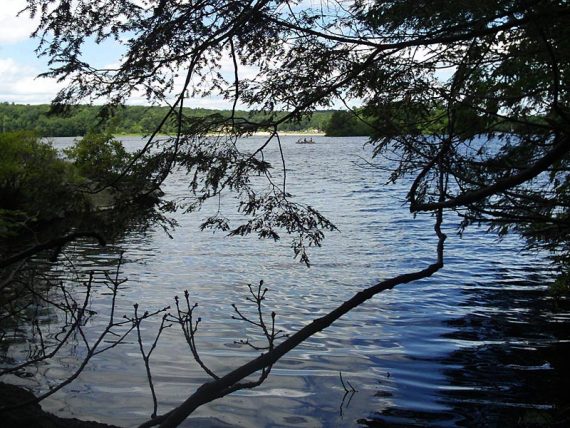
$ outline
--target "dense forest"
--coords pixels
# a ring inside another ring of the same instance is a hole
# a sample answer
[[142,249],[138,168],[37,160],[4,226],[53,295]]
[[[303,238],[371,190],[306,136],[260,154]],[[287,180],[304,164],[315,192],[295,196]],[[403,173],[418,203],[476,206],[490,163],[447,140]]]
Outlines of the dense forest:
[[[64,116],[49,114],[50,105],[23,105],[4,103],[0,103],[0,124],[2,132],[19,131],[33,131],[38,135],[49,137],[82,136],[91,131],[103,131],[115,134],[146,134],[151,133],[156,129],[167,112],[168,107],[161,107],[127,106],[119,109],[114,117],[103,125],[99,116],[100,107],[94,106],[78,106],[70,113]],[[334,136],[347,135],[365,135],[362,130],[363,126],[349,112],[343,112],[334,116],[338,123],[330,122],[336,111],[316,111],[309,117],[299,120],[290,120],[278,126],[281,132],[323,132]],[[203,117],[215,115],[226,117],[231,115],[231,110],[192,109],[188,108],[185,113],[194,117]],[[263,119],[263,113],[237,111],[236,116],[257,122]],[[176,126],[175,122],[168,122],[162,130],[165,134],[175,132]],[[275,116],[283,116],[286,114],[277,112]]]
[[[118,109],[110,120],[102,121],[100,115],[101,107],[85,105],[77,106],[64,115],[58,114],[50,114],[50,105],[26,105],[5,103],[0,103],[0,124],[2,132],[32,131],[37,135],[47,137],[60,137],[83,136],[91,132],[100,132],[117,135],[134,134],[149,134],[158,128],[168,111],[168,107],[150,106],[126,106]],[[278,128],[281,132],[320,133],[333,137],[352,136],[373,136],[379,133],[386,135],[398,130],[406,129],[411,134],[433,134],[442,123],[446,123],[446,111],[439,106],[429,106],[425,104],[405,107],[396,102],[391,106],[394,119],[387,127],[373,127],[370,123],[375,123],[378,112],[367,109],[359,109],[355,111],[337,110],[317,111],[300,119],[290,119],[279,124]],[[201,119],[214,117],[227,118],[231,117],[231,110],[220,110],[196,108],[185,108],[186,116]],[[267,120],[279,121],[287,112],[274,112],[271,118],[259,112],[236,111],[235,117],[257,123]],[[518,126],[514,121],[496,120],[491,126],[498,132],[510,132]],[[431,119],[423,122],[412,120],[413,128],[409,128],[410,117],[420,117],[419,111],[427,108],[430,112]],[[170,120],[160,129],[163,134],[174,134],[176,130],[176,120]],[[468,124],[472,127],[479,117],[465,118],[458,126]],[[484,123],[475,123],[481,130],[485,129],[490,125]]]

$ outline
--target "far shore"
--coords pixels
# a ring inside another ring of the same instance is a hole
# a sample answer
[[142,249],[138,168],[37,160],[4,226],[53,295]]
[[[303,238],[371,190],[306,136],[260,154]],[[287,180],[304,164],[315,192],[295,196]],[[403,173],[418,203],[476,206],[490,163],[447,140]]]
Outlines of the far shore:
[[[324,132],[316,131],[281,131],[277,133],[281,136],[296,136],[300,137],[305,136],[326,136]],[[148,135],[142,134],[118,133],[112,135],[117,138],[122,137],[136,137],[143,138],[148,137]],[[271,132],[265,131],[260,132],[256,132],[251,134],[251,136],[269,136]],[[172,136],[167,134],[158,134],[157,137],[167,137]],[[225,135],[221,134],[212,133],[208,135]],[[77,138],[82,138],[80,137],[74,137]]]
[[[324,132],[320,132],[314,131],[316,132],[308,131],[305,132],[301,131],[280,131],[278,134],[282,136],[326,136]],[[271,134],[268,132],[257,132],[252,135],[255,136],[268,136]]]
[[[316,131],[312,132],[293,131],[283,131],[278,133],[279,136],[296,137],[327,137],[325,133]],[[124,138],[137,138],[144,139],[149,137],[150,135],[131,133],[113,133],[112,136],[117,139]],[[49,141],[54,138],[64,138],[81,139],[85,136],[81,135],[76,136],[54,136],[44,137],[41,139]],[[242,138],[253,137],[270,137],[270,132],[262,131],[264,132],[256,132]],[[158,138],[173,137],[173,135],[165,134],[158,134],[154,137]],[[211,133],[207,136],[212,136],[225,135],[221,133]]]

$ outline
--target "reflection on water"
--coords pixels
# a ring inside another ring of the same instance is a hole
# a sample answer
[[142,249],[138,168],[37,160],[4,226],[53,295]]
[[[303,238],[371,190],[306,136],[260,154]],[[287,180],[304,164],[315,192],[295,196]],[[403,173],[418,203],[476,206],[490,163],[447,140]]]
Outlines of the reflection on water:
[[[567,380],[568,308],[557,307],[544,290],[551,277],[545,261],[536,255],[517,252],[522,244],[515,236],[499,241],[479,230],[469,230],[462,240],[454,234],[455,217],[449,216],[446,268],[434,277],[381,294],[305,343],[277,364],[268,380],[258,389],[240,392],[200,408],[186,425],[248,427],[293,426],[297,427],[381,425],[504,425],[561,422],[569,410],[561,392]],[[124,235],[105,250],[86,242],[71,246],[66,254],[81,271],[111,269],[121,251],[126,251],[122,275],[130,280],[119,290],[118,313],[131,314],[136,301],[147,311],[173,303],[173,297],[188,289],[192,299],[200,303],[199,314],[203,320],[198,340],[203,359],[221,374],[257,354],[233,343],[252,331],[231,318],[231,303],[245,304],[246,285],[263,279],[270,290],[266,307],[276,310],[278,326],[286,331],[295,330],[339,304],[360,289],[386,277],[426,266],[433,261],[435,241],[430,216],[411,217],[403,206],[405,183],[387,186],[382,172],[365,165],[358,156],[369,158],[370,148],[363,148],[364,139],[316,138],[317,144],[298,146],[293,137],[284,139],[289,193],[325,213],[341,231],[326,237],[323,247],[312,250],[311,269],[293,260],[287,237],[277,243],[198,231],[201,220],[217,210],[217,204],[193,215],[175,214],[180,225],[171,239],[159,229],[144,235],[136,231]],[[133,339],[93,360],[76,382],[44,403],[44,407],[63,416],[72,416],[131,426],[148,418],[152,404],[137,343]],[[151,360],[160,413],[181,402],[206,377],[193,362],[181,334],[174,328],[167,330]],[[39,391],[76,363],[77,357],[71,352],[38,367],[34,373],[18,381]],[[91,308],[99,313],[90,327],[96,331],[108,310],[108,299],[102,286]],[[175,176],[163,188],[169,197],[184,194],[184,176]],[[357,390],[348,402],[339,375],[339,371]],[[278,150],[266,152],[266,159],[278,160]],[[262,140],[251,138],[242,143],[252,148]],[[125,143],[134,148],[141,141],[132,138]],[[149,324],[145,331],[150,337],[157,326]],[[227,195],[223,203],[231,207],[235,202]],[[65,273],[52,269],[54,277]]]

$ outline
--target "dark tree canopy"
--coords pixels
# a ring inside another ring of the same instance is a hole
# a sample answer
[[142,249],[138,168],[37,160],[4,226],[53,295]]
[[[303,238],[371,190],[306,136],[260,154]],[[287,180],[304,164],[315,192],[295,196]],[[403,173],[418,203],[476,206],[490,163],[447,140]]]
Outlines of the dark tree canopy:
[[[28,0],[27,13],[40,18],[38,52],[49,57],[51,70],[45,74],[70,83],[54,100],[54,110],[64,110],[70,105],[95,99],[108,101],[102,115],[110,115],[137,91],[143,91],[149,102],[170,105],[161,123],[174,125],[174,135],[166,141],[150,137],[144,149],[133,157],[128,169],[150,175],[158,186],[174,167],[188,170],[188,198],[182,202],[188,210],[198,209],[205,201],[227,191],[237,196],[244,221],[235,225],[220,212],[206,221],[202,227],[218,228],[235,235],[256,234],[260,237],[278,239],[283,231],[292,235],[295,254],[308,264],[307,247],[320,244],[325,232],[336,228],[313,207],[296,203],[287,192],[286,159],[282,156],[279,176],[271,173],[272,166],[262,156],[270,143],[282,147],[277,126],[291,119],[301,120],[315,111],[343,103],[347,106],[362,103],[363,109],[352,112],[373,127],[374,154],[390,158],[391,180],[410,179],[408,201],[411,212],[434,212],[437,247],[435,262],[421,270],[388,279],[366,289],[274,347],[272,335],[269,350],[251,362],[198,388],[180,407],[145,424],[174,426],[200,405],[239,389],[241,379],[262,370],[261,381],[275,362],[295,346],[383,290],[434,274],[443,266],[443,221],[449,214],[462,216],[463,224],[486,223],[504,233],[514,229],[524,234],[531,246],[549,248],[562,262],[569,262],[569,139],[570,7],[566,1],[523,1],[469,0],[329,1],[305,3],[296,1],[150,0]],[[82,54],[86,43],[109,40],[124,45],[124,55],[117,69],[100,69]],[[222,95],[233,108],[233,115],[188,116],[186,95],[205,96]],[[256,131],[269,131],[269,136],[256,151],[243,153],[237,139]],[[238,112],[237,108],[262,112],[262,121]],[[234,70],[228,76],[220,71],[223,64],[229,62]],[[257,70],[253,76],[242,77],[245,66]],[[266,185],[261,190],[255,176],[266,176]],[[163,207],[175,208],[176,202]]]

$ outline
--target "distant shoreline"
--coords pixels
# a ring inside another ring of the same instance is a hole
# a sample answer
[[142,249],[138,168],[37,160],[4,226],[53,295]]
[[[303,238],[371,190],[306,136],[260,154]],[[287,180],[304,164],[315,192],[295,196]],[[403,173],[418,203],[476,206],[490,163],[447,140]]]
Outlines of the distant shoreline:
[[[324,132],[311,132],[307,131],[307,132],[300,131],[296,132],[288,131],[281,131],[277,133],[282,136],[326,136]],[[268,136],[271,134],[268,132],[257,132],[252,134],[254,136]]]
[[[308,132],[298,131],[294,132],[290,131],[282,131],[278,132],[278,136],[297,137],[328,137],[324,132]],[[113,138],[140,138],[142,139],[150,137],[148,135],[133,133],[112,133]],[[80,139],[84,137],[84,135],[78,135],[76,136],[53,136],[43,137],[43,139],[64,138],[76,139]],[[270,134],[270,132],[264,131],[262,132],[255,132],[250,135],[244,137],[244,138],[251,137],[268,137]],[[165,134],[158,134],[154,137],[162,138],[166,137],[170,137],[173,135]],[[212,136],[219,135],[225,135],[221,133],[217,134],[213,133],[211,134],[207,134]],[[345,137],[351,137],[350,135]]]
[[[277,135],[284,136],[295,136],[299,137],[306,136],[327,137],[324,132],[306,132],[300,131],[296,132],[288,131],[279,131]],[[145,138],[145,134],[113,133],[113,137],[117,138],[126,137],[134,137]],[[255,137],[260,136],[269,136],[271,132],[263,131],[261,132],[255,132],[250,135]],[[157,137],[167,137],[172,135],[164,134],[158,134]],[[208,135],[225,135],[222,133],[216,134],[215,132]],[[82,138],[82,136],[70,137],[73,138]],[[66,137],[51,137],[54,138],[68,138]]]
[[[95,131],[116,133],[121,136],[136,136],[146,133],[150,134],[161,125],[164,134],[176,135],[178,127],[175,121],[163,121],[169,111],[169,107],[151,106],[126,106],[115,111],[112,122],[101,122],[100,111],[100,106],[82,105],[76,106],[66,116],[53,116],[47,115],[50,109],[50,105],[25,105],[4,103],[0,102],[0,130],[4,132],[19,131],[32,131],[41,136],[71,136],[84,135],[91,131]],[[288,112],[284,111],[275,111],[271,113],[250,111],[241,111],[195,108],[185,108],[184,114],[195,119],[208,121],[208,117],[215,116],[216,120],[210,124],[214,127],[216,123],[229,125],[231,117],[244,119],[253,126],[275,122],[279,123],[279,130],[287,134],[281,135],[312,133],[317,130],[327,130],[336,110],[319,110],[301,118],[286,120]],[[252,132],[257,128],[251,127]]]

